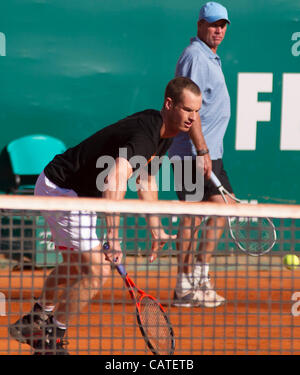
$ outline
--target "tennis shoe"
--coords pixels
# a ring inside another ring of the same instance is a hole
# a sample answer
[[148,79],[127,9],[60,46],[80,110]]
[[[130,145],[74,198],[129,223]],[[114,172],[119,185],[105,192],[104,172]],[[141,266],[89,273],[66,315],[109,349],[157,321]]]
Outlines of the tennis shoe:
[[173,299],[172,306],[179,307],[196,307],[200,304],[199,303],[196,298],[195,300],[194,298],[194,292],[192,291],[188,291],[185,293],[179,293],[179,292],[175,290]]
[[198,306],[200,306],[210,308],[214,308],[219,306],[225,303],[225,298],[217,294],[217,293],[214,289],[210,281],[210,279],[206,279],[199,283],[199,285],[194,293],[193,299],[197,301],[198,301]]
[[69,353],[67,350],[66,345],[67,347],[69,341],[58,338],[55,339],[39,340],[36,342],[34,355],[69,355]]
[[68,341],[63,339],[65,334],[66,330],[58,327],[53,323],[53,317],[50,317],[47,327],[45,329],[45,335],[43,338],[36,341],[34,346],[35,350],[34,355],[69,355],[66,346],[68,345]]
[[14,323],[9,326],[9,332],[10,336],[17,340],[17,341],[21,343],[25,343],[33,347],[34,347],[36,341],[43,336],[43,330],[50,316],[44,312],[41,306],[36,302],[32,310],[29,314],[25,315]]

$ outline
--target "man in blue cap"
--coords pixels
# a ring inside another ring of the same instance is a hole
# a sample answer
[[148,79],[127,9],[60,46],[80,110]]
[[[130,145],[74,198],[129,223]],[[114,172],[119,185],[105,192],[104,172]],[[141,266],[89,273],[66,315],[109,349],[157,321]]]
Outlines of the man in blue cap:
[[[193,157],[193,174],[197,173],[197,164],[196,156],[203,156],[205,180],[203,201],[219,203],[223,202],[220,194],[210,180],[211,169],[215,173],[227,190],[233,192],[222,161],[223,151],[223,139],[230,117],[230,99],[221,66],[221,61],[217,51],[225,36],[228,24],[230,24],[226,8],[217,2],[208,2],[200,8],[197,37],[192,38],[189,46],[182,53],[177,63],[175,76],[188,76],[200,87],[202,94],[202,107],[199,113],[201,117],[193,125],[189,133],[176,136],[169,151],[170,158],[177,155],[182,159],[187,156]],[[195,262],[193,258],[194,245],[197,241],[198,231],[192,229],[201,224],[202,218],[196,218],[194,223],[191,217],[186,217],[181,220],[178,236],[177,246],[178,254],[178,272],[173,305],[186,307],[193,306],[216,307],[224,303],[225,299],[216,293],[209,277],[209,266],[212,254],[223,232],[225,224],[225,218],[209,218],[202,232],[199,250]],[[191,193],[184,190],[176,191],[179,199],[185,201]]]

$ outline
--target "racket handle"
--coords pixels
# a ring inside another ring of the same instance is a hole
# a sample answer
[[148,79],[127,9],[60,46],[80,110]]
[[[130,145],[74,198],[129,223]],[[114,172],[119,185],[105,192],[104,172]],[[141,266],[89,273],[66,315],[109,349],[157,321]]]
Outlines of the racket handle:
[[211,176],[210,178],[214,185],[218,188],[223,185],[221,183],[219,180],[216,175],[215,175],[213,171],[211,172]]
[[[121,265],[115,265],[116,268],[119,273],[122,277],[126,277],[127,273],[125,269],[124,265],[120,264]],[[110,248],[109,244],[106,241],[103,245],[103,249],[105,250],[109,250]]]
[[127,273],[125,268],[124,265],[120,264],[121,265],[116,265],[116,268],[119,273],[122,277],[126,277]]

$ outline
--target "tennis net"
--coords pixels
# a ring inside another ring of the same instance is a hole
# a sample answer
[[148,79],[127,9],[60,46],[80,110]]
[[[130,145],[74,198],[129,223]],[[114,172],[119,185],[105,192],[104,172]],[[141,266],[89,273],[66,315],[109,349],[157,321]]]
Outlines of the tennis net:
[[[94,229],[101,244],[107,240],[105,219],[109,215],[118,226],[118,238],[122,243],[123,259],[128,273],[138,287],[157,298],[166,310],[173,327],[176,342],[175,355],[246,354],[300,354],[300,267],[283,265],[284,256],[289,255],[288,261],[296,262],[300,247],[300,206],[274,205],[187,203],[165,201],[149,202],[135,200],[109,201],[102,199],[74,198],[53,198],[21,196],[0,196],[0,354],[30,354],[51,351],[49,347],[57,340],[57,332],[51,335],[44,327],[51,320],[52,328],[62,323],[56,305],[65,305],[65,312],[68,316],[67,328],[61,341],[68,341],[67,349],[70,354],[112,355],[133,354],[152,354],[141,334],[136,318],[135,306],[121,277],[113,268],[104,285],[99,285],[89,270],[102,262],[90,264],[77,255],[75,250],[67,246],[55,249],[53,234],[58,238],[62,233],[51,233],[48,224],[50,216],[59,222],[62,214],[66,216],[78,215],[84,218],[97,214]],[[177,258],[181,254],[185,271],[188,275],[195,267],[199,244],[204,250],[210,246],[211,239],[207,231],[217,232],[220,228],[217,220],[210,224],[209,218],[233,218],[242,225],[249,218],[253,221],[265,216],[272,218],[276,231],[276,242],[270,251],[260,256],[250,256],[237,247],[226,226],[209,263],[208,289],[202,288],[196,278],[189,275],[192,294],[196,302],[185,299],[186,289],[180,298],[173,293],[177,284],[178,265]],[[186,229],[191,234],[189,238],[168,238],[156,261],[150,264],[152,236],[148,218],[152,216],[159,217],[159,229],[170,235]],[[20,318],[28,314],[37,302],[41,306],[56,306],[53,311],[46,311],[41,323],[35,312],[12,333],[11,329]],[[225,299],[217,306],[203,306],[204,295],[214,290]],[[79,220],[78,240],[83,233],[81,229],[92,225],[90,221]],[[54,275],[46,287],[53,298],[50,302],[45,296],[45,280]],[[190,259],[184,251],[193,236],[190,246]],[[94,238],[84,238],[93,248]],[[188,227],[182,226],[185,218],[191,221]],[[103,270],[96,275],[103,279]],[[81,281],[85,278],[89,280],[87,285]],[[186,301],[194,306],[183,306]],[[60,266],[60,274],[54,273]],[[69,230],[69,221],[64,229]]]

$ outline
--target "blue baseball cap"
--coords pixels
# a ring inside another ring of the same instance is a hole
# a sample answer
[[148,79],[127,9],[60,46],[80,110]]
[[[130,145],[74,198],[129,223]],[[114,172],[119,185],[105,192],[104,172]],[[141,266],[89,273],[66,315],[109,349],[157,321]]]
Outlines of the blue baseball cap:
[[198,21],[203,19],[207,21],[209,23],[213,23],[219,20],[223,19],[227,21],[230,25],[230,22],[228,18],[228,13],[226,8],[220,4],[216,2],[207,2],[200,10],[199,17]]

